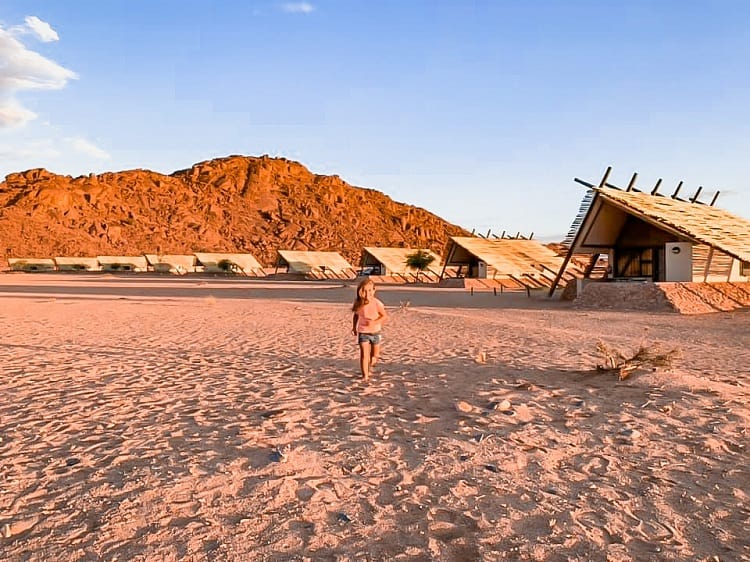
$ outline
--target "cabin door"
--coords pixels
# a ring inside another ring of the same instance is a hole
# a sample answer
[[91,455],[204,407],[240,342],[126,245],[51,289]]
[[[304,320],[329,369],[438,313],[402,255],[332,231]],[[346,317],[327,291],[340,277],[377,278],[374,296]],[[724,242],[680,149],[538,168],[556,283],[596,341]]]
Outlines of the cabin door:
[[617,249],[616,254],[614,278],[631,278],[650,279],[654,281],[662,281],[664,276],[664,252],[663,248],[657,247],[650,247],[646,248],[637,248]]

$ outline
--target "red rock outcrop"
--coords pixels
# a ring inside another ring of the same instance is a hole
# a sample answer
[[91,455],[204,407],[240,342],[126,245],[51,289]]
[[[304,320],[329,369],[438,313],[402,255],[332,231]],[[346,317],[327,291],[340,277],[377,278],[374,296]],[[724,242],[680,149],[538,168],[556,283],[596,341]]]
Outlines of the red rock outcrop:
[[375,190],[351,186],[336,176],[315,175],[299,163],[280,158],[233,156],[204,162],[166,176],[146,169],[77,177],[60,176],[41,169],[9,174],[0,186],[0,258],[69,256],[122,255],[148,253],[251,252],[265,265],[273,265],[277,249],[321,250],[338,251],[352,263],[358,265],[362,246],[393,246],[430,248],[441,253],[449,235],[468,235],[466,231],[421,208],[400,203]]

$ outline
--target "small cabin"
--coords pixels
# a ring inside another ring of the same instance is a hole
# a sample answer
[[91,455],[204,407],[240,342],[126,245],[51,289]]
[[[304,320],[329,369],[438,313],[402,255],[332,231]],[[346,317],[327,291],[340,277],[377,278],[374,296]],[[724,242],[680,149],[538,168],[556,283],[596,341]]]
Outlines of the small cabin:
[[8,258],[8,264],[11,271],[36,272],[53,272],[57,269],[54,260],[50,258]]
[[265,272],[263,267],[253,255],[248,253],[196,253],[197,265],[201,270],[207,273],[230,273],[258,277],[265,276]]
[[97,256],[97,260],[101,266],[101,271],[112,272],[144,272],[148,271],[148,263],[145,256],[142,255],[138,256]]
[[312,251],[278,250],[275,270],[275,274],[281,270],[291,275],[312,279],[351,279],[356,277],[356,271],[347,260],[337,252],[329,251]]

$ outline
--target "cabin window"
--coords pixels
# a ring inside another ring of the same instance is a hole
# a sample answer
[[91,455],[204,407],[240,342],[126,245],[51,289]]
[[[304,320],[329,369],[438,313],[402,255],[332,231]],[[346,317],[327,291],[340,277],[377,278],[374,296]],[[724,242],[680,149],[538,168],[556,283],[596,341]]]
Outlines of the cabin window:
[[740,275],[743,276],[750,276],[750,261],[741,261],[740,264]]

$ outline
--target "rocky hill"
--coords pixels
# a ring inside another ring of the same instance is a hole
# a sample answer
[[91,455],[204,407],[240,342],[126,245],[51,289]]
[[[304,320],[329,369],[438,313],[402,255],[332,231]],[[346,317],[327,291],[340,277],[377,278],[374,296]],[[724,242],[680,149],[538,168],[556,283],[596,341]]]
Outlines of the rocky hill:
[[165,175],[141,169],[72,178],[37,169],[8,175],[0,187],[0,258],[71,256],[126,255],[147,253],[176,254],[199,252],[251,252],[265,265],[274,265],[277,249],[322,250],[338,251],[352,263],[358,265],[362,246],[425,247],[441,253],[449,235],[467,235],[466,231],[420,208],[397,202],[375,190],[351,186],[336,176],[315,175],[299,163],[280,158],[233,156],[199,163],[188,169]]

